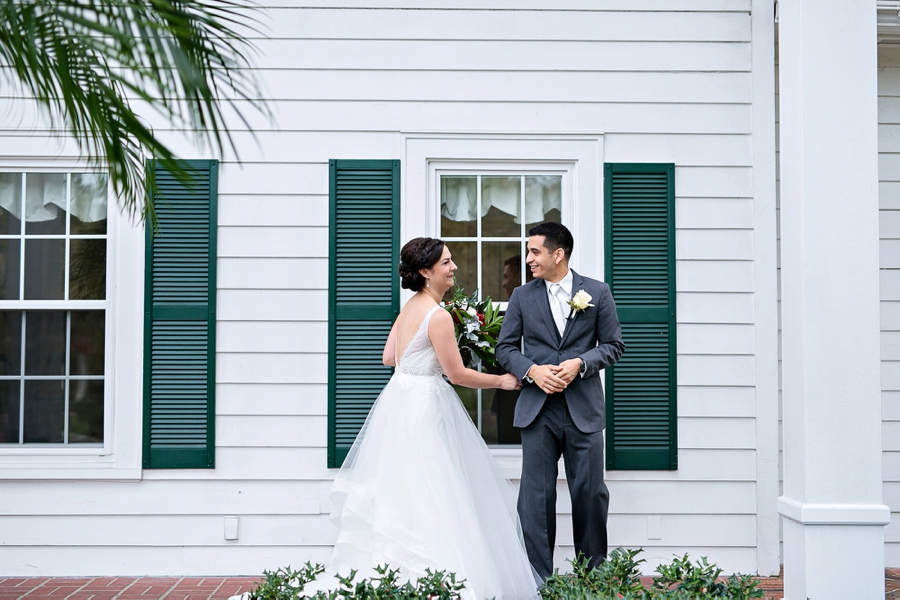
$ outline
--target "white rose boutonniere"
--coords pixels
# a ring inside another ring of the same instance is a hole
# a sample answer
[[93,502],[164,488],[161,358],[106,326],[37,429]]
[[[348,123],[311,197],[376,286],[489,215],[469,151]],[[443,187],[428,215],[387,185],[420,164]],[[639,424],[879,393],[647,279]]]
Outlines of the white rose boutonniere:
[[571,309],[570,318],[574,317],[578,313],[583,311],[589,307],[593,307],[594,305],[590,303],[593,297],[584,290],[579,290],[568,303]]

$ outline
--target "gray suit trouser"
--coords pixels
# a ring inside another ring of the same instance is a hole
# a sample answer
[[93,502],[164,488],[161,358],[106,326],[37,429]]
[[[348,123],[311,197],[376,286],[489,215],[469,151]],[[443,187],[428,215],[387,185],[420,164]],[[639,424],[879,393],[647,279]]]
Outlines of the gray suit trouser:
[[523,465],[518,500],[518,511],[522,525],[526,549],[530,562],[540,576],[545,579],[553,573],[553,551],[556,540],[556,491],[559,457],[563,456],[571,499],[575,550],[589,558],[591,568],[604,562],[607,551],[607,524],[609,493],[603,478],[604,460],[602,431],[584,434],[575,425],[567,408],[564,393],[549,396],[535,420],[522,430]]

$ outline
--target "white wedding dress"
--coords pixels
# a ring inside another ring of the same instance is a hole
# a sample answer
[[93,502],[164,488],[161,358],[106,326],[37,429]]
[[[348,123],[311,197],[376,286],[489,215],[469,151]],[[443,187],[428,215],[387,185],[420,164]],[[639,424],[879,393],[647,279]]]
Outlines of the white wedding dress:
[[442,378],[442,369],[427,333],[429,320],[439,306],[428,313],[400,359],[394,374],[379,396],[335,480],[330,496],[334,506],[330,518],[340,527],[328,572],[346,574],[353,568],[365,576],[374,575],[373,567],[385,563],[401,571],[401,577],[414,581],[428,569],[450,571],[466,581],[465,598],[537,598],[537,577],[527,558],[516,511],[516,490],[504,477],[453,388]]

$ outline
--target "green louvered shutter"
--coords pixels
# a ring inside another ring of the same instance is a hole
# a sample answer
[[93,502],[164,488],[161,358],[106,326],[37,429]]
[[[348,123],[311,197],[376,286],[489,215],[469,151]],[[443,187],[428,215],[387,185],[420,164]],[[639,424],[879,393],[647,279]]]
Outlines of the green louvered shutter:
[[400,160],[330,160],[330,236],[328,468],[340,467],[365,420],[373,403],[391,375],[391,369],[382,365],[382,350],[399,309],[399,277],[397,273],[399,258],[399,186]]
[[607,468],[623,470],[677,470],[677,416],[675,279],[674,164],[605,164],[605,276],[616,302],[626,350],[621,361],[606,371],[607,405]]
[[158,232],[148,225],[146,238],[143,468],[214,468],[216,253],[216,233],[218,160],[185,161],[185,170],[193,176],[192,185],[186,185],[172,173],[156,165],[155,172],[156,195],[153,199],[158,220]]

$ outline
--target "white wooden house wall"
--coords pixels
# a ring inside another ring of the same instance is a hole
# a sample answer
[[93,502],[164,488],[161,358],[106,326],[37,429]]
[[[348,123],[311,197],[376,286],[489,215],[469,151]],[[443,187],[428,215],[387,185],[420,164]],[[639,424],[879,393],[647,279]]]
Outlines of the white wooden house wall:
[[891,46],[879,52],[879,180],[880,236],[881,335],[883,435],[884,502],[892,509],[891,523],[885,527],[885,558],[887,566],[900,565],[900,46]]
[[[774,385],[774,371],[758,366],[774,362],[775,345],[761,344],[759,331],[774,330],[775,311],[761,294],[760,277],[774,269],[774,224],[761,221],[759,181],[772,181],[774,139],[765,132],[774,75],[757,61],[772,49],[751,49],[756,23],[771,23],[771,3],[746,0],[582,0],[518,2],[516,11],[501,1],[443,3],[448,9],[414,1],[310,2],[268,1],[268,39],[259,39],[259,65],[277,114],[277,127],[253,118],[253,132],[236,132],[243,166],[226,157],[219,181],[217,445],[215,470],[143,471],[140,481],[67,480],[65,471],[41,481],[0,481],[0,574],[52,574],[256,574],[267,568],[327,559],[335,532],[327,517],[331,472],[326,468],[327,342],[328,158],[403,158],[402,132],[599,134],[606,162],[675,162],[679,399],[679,470],[674,472],[610,472],[610,544],[645,547],[649,568],[675,553],[709,557],[727,571],[756,572],[760,564],[777,563],[776,469],[774,460],[777,412],[757,396]],[[22,165],[58,156],[57,148],[6,123],[0,131],[0,159]],[[900,506],[900,415],[885,402],[885,467],[895,475],[885,486],[888,503]],[[559,562],[572,554],[568,499],[561,485]],[[900,539],[896,527],[887,531],[889,564],[900,564]],[[240,539],[224,541],[223,517],[240,515]],[[661,539],[647,539],[650,516],[661,516]],[[893,363],[885,362],[886,390]],[[185,145],[185,156],[204,157]],[[885,210],[883,236],[892,221]],[[885,154],[883,178],[892,164]]]

